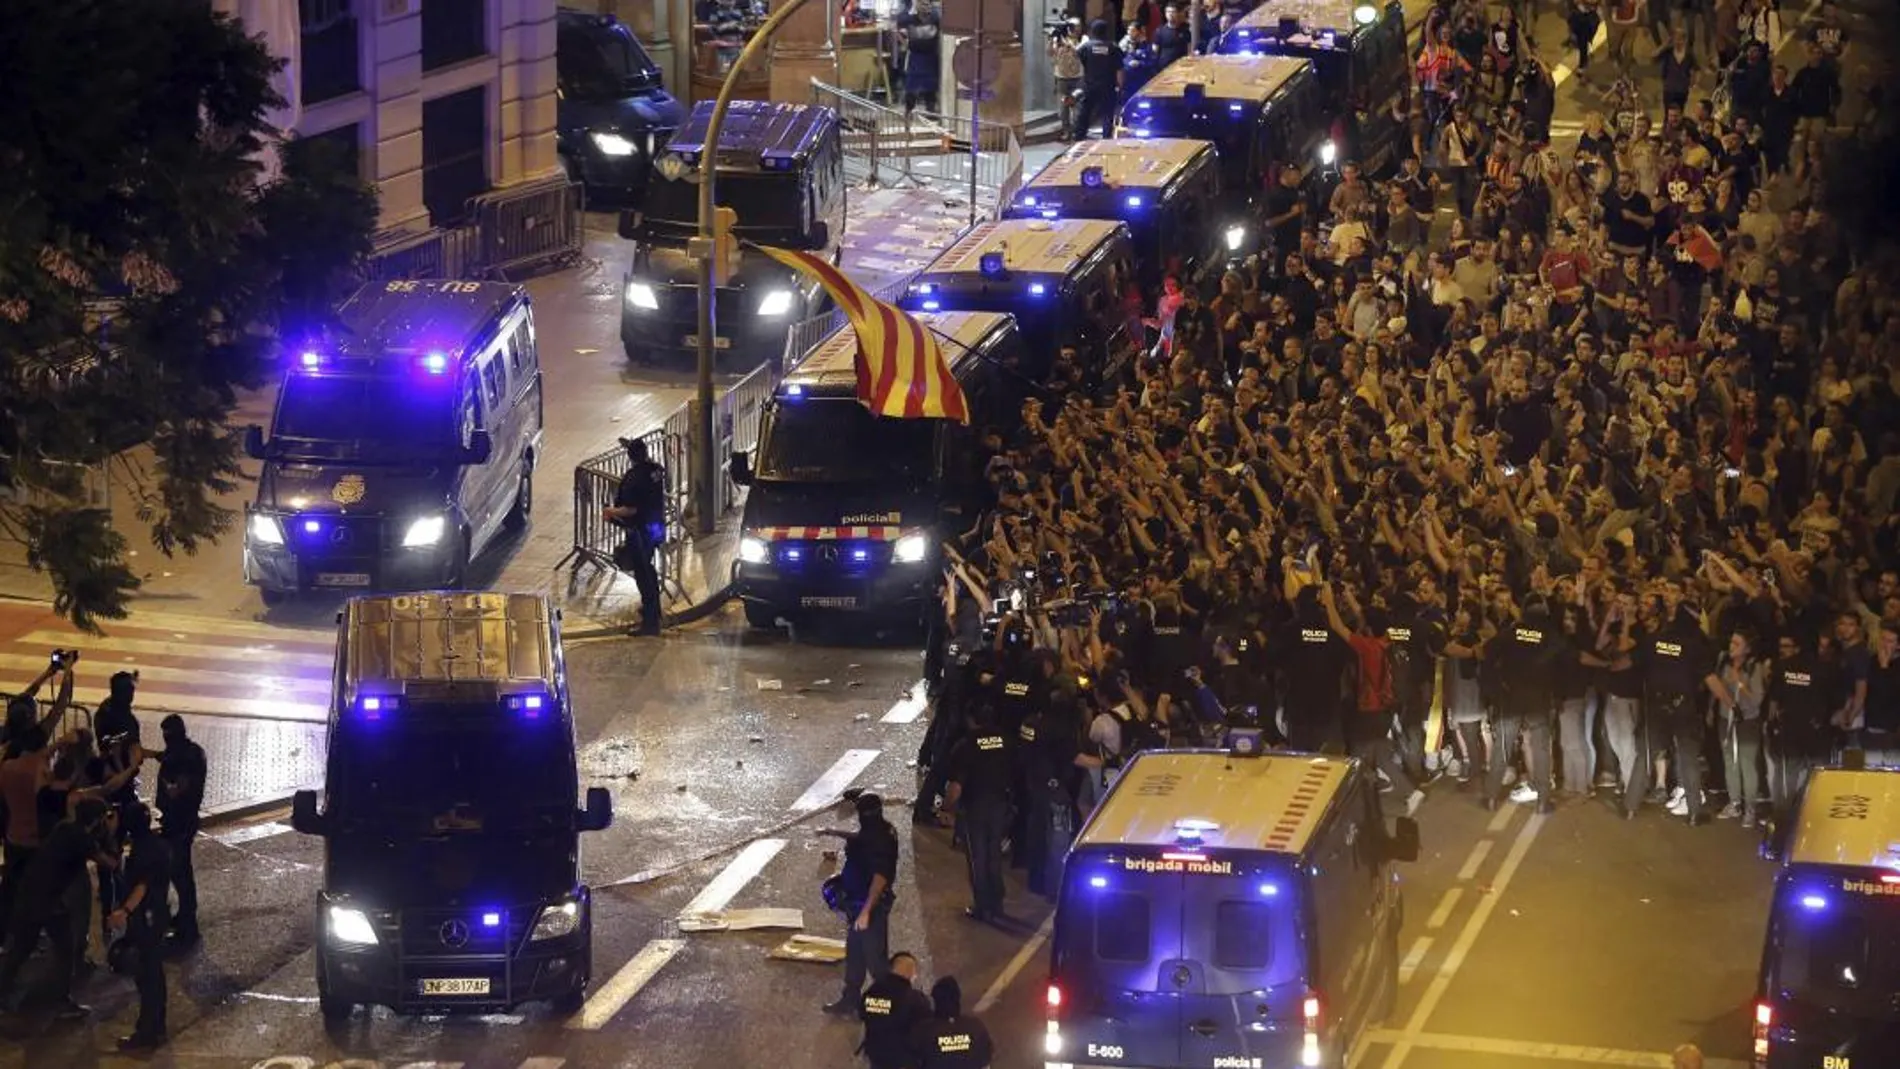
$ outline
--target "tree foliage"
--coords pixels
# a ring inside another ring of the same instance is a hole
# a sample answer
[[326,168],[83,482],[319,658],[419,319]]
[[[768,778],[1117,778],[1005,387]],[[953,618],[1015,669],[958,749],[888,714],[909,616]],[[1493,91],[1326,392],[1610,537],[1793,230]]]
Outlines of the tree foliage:
[[140,580],[124,562],[129,540],[88,496],[88,480],[135,449],[148,476],[137,510],[152,544],[165,554],[194,553],[232,529],[236,516],[216,499],[238,485],[240,442],[226,426],[240,390],[260,386],[272,364],[277,327],[328,306],[368,254],[376,212],[373,192],[312,141],[283,143],[278,173],[267,178],[262,159],[277,137],[265,115],[282,104],[270,82],[279,66],[265,47],[204,0],[9,0],[0,28],[0,247],[0,444],[10,499],[0,505],[0,536],[24,544],[30,565],[50,577],[58,610],[83,628],[123,616]]

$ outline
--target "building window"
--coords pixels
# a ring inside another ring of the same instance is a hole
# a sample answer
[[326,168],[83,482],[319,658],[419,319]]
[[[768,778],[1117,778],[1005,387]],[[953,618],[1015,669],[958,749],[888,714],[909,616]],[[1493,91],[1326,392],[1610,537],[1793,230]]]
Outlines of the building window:
[[321,146],[318,150],[327,161],[334,160],[343,173],[362,178],[361,139],[361,125],[353,123],[322,132],[303,136],[301,140],[311,146]]
[[451,225],[465,218],[468,200],[489,189],[486,155],[488,116],[487,87],[480,86],[424,102],[422,120],[422,146],[423,198],[435,226]]
[[421,10],[422,68],[427,72],[487,54],[487,0],[422,0]]
[[299,0],[301,49],[300,90],[304,105],[320,103],[358,91],[361,87],[358,23],[352,10],[352,0]]

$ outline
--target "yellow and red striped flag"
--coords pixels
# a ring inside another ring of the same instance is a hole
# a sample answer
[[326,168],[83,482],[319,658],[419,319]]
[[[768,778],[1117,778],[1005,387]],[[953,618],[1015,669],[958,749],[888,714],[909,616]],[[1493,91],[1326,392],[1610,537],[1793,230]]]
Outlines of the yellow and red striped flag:
[[858,398],[873,415],[905,419],[934,418],[969,422],[968,404],[933,333],[913,316],[891,304],[878,301],[830,262],[806,252],[759,246],[758,250],[797,271],[815,278],[844,312],[857,336],[858,350],[855,363]]

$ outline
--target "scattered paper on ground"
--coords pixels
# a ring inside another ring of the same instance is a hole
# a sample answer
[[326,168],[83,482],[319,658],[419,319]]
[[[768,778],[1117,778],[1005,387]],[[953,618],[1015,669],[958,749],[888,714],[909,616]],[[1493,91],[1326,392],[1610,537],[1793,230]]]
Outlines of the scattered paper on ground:
[[677,919],[681,932],[708,932],[768,929],[785,929],[798,930],[804,927],[802,910],[794,908],[751,908],[682,915]]
[[783,686],[782,681],[778,679],[758,678],[756,687],[760,690],[782,690]]
[[845,957],[845,945],[843,940],[808,935],[802,933],[794,936],[770,952],[768,956],[773,959],[822,963],[841,963]]

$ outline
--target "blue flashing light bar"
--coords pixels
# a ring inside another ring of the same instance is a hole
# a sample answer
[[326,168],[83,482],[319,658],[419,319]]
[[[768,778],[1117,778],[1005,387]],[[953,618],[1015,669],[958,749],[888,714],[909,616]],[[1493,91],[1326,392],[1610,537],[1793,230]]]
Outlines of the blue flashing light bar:
[[1141,99],[1137,104],[1138,110],[1145,111],[1151,110],[1152,106],[1152,101],[1145,99]]
[[927,300],[922,302],[922,306],[925,311],[936,311],[940,309],[941,303],[935,300]]
[[308,350],[301,353],[300,358],[300,364],[305,369],[314,369],[320,367],[323,361],[321,353],[313,350]]
[[1245,106],[1243,102],[1231,102],[1228,107],[1229,113],[1237,115],[1241,114],[1245,111]]
[[1038,282],[1032,282],[1028,288],[1029,293],[1034,296],[1043,296],[1046,292],[1046,287],[1044,283]]
[[1086,188],[1099,188],[1105,184],[1105,176],[1102,168],[1098,166],[1084,167],[1081,173],[1081,183]]
[[1134,131],[1135,137],[1144,139],[1153,137],[1152,131],[1144,128],[1139,128]]
[[1059,209],[1055,207],[1042,208],[1039,213],[1042,218],[1049,219],[1055,219],[1059,217]]
[[1190,107],[1202,105],[1206,98],[1206,84],[1197,82],[1184,85],[1182,91],[1182,98]]
[[1259,893],[1264,896],[1269,897],[1274,897],[1278,895],[1279,891],[1277,885],[1270,883],[1264,883],[1259,886]]
[[492,928],[501,926],[501,913],[494,911],[488,911],[481,914],[481,922],[484,927]]
[[790,398],[797,398],[802,397],[804,391],[802,385],[796,384],[790,384],[785,389],[786,396]]
[[1007,268],[1005,254],[1000,251],[984,252],[979,259],[979,270],[985,277],[999,277],[1007,273]]
[[920,294],[927,295],[935,292],[935,285],[930,283],[924,283],[915,287],[915,291]]
[[391,712],[399,710],[401,706],[401,697],[394,695],[366,695],[358,697],[355,704],[357,712],[366,720],[379,720],[385,712]]
[[448,359],[445,353],[438,351],[431,351],[424,356],[421,362],[423,367],[429,374],[436,375],[442,374],[446,371],[448,364]]
[[869,552],[866,548],[858,547],[851,550],[851,557],[853,561],[862,562],[869,560]]
[[1089,882],[1091,887],[1099,889],[1107,887],[1108,881],[1105,876],[1091,876]]
[[1038,203],[1038,197],[1032,193],[1021,197],[1021,205],[1029,207],[1035,207]]
[[1143,198],[1139,195],[1129,195],[1125,201],[1127,207],[1135,209],[1142,207],[1143,203]]
[[538,719],[548,704],[546,695],[536,694],[512,696],[504,700],[505,707],[512,711],[519,712],[529,719]]
[[1802,906],[1811,911],[1818,911],[1826,908],[1827,902],[1823,896],[1816,894],[1809,894],[1803,896],[1800,900]]

